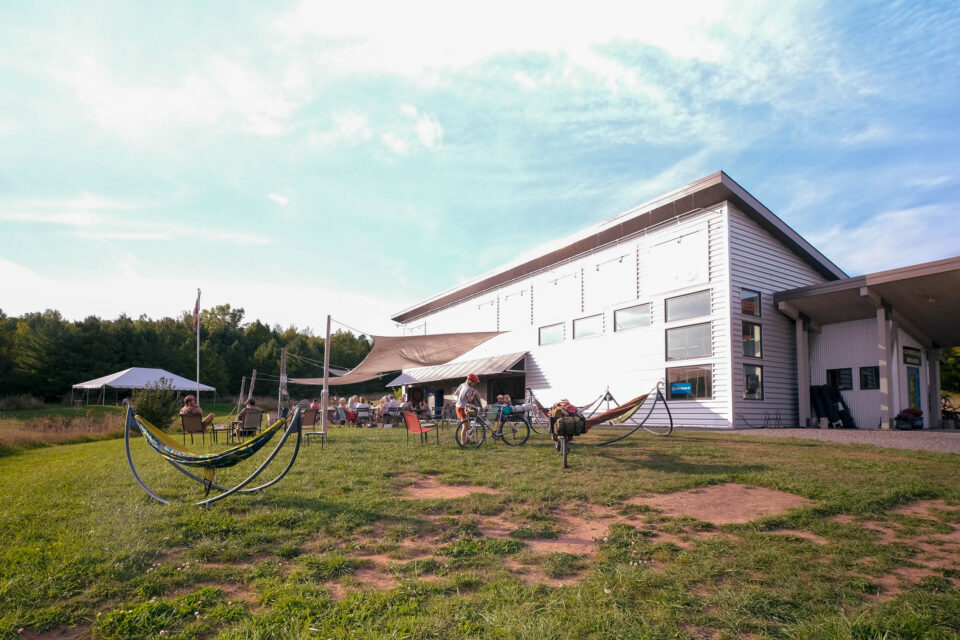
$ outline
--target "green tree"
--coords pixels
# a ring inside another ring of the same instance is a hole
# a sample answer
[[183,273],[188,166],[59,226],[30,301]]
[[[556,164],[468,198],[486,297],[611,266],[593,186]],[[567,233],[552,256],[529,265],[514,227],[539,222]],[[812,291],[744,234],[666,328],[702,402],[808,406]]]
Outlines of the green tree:
[[165,378],[161,378],[156,384],[144,389],[134,390],[131,396],[131,402],[138,415],[158,428],[165,429],[169,427],[173,418],[178,412],[180,404],[177,400],[177,392],[172,389],[171,382]]

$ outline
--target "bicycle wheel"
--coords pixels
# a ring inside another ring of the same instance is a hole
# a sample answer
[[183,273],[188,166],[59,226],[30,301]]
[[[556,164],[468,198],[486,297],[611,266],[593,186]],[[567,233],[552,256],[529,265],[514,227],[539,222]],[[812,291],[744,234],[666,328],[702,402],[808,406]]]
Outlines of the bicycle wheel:
[[512,446],[517,446],[525,444],[530,435],[530,426],[524,421],[509,420],[502,423],[500,427],[501,431],[501,437],[506,444]]
[[470,418],[462,420],[458,424],[455,433],[455,439],[458,445],[462,448],[475,448],[480,446],[485,440],[485,430],[482,424],[475,420]]

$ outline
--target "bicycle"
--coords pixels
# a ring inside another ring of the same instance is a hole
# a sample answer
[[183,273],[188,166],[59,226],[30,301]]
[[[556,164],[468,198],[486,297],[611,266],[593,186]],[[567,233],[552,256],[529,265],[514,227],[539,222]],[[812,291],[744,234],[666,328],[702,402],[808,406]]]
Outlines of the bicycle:
[[[489,431],[494,439],[499,439],[509,446],[519,446],[525,444],[530,435],[530,424],[521,417],[503,413],[503,407],[491,407],[486,410],[486,415],[468,409],[468,417],[458,422],[455,433],[456,442],[462,448],[477,448],[486,441],[486,432]],[[490,425],[491,420],[496,427]]]

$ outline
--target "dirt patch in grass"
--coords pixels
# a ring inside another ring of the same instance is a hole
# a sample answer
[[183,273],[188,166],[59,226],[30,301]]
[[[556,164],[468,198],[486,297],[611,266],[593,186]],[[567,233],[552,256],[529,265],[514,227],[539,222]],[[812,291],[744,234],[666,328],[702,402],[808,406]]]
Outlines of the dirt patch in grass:
[[366,588],[370,588],[376,590],[388,590],[398,586],[398,581],[394,576],[386,572],[383,568],[377,566],[357,569],[352,576],[352,581]]
[[947,505],[943,500],[928,500],[915,502],[900,506],[892,512],[897,514],[936,519],[936,515],[930,512],[935,510],[946,511],[956,511],[960,510],[960,506]]
[[496,494],[496,491],[488,487],[473,485],[445,485],[428,476],[403,489],[401,499],[455,499],[465,497],[477,493]]
[[809,499],[789,493],[731,483],[668,494],[648,497],[635,497],[626,501],[631,504],[646,505],[657,509],[669,516],[686,516],[718,525],[736,523],[746,523],[763,516],[780,514],[792,508],[808,505],[814,503]]
[[808,531],[802,530],[780,529],[771,531],[768,533],[779,535],[784,535],[801,538],[818,544],[823,545],[829,544],[827,539]]
[[549,577],[539,565],[533,564],[522,564],[511,558],[505,560],[504,566],[510,571],[511,575],[525,584],[530,585],[542,584],[548,586],[556,588],[576,584],[582,577],[585,572],[583,571],[560,577]]
[[695,640],[717,640],[721,637],[721,633],[716,630],[697,627],[685,626],[682,628],[689,636]]
[[23,640],[73,640],[89,637],[90,625],[83,625],[74,627],[64,627],[52,629],[42,632],[35,632],[30,630],[26,630],[17,637]]

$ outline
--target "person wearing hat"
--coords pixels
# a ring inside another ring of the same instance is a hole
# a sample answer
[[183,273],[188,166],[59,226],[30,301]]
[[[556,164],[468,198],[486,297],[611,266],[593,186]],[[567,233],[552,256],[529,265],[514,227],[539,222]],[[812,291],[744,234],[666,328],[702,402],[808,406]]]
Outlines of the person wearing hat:
[[466,381],[459,386],[455,392],[455,407],[458,420],[463,420],[467,418],[466,408],[469,403],[479,404],[479,396],[474,386],[479,382],[479,377],[472,373],[467,376]]
[[[203,413],[196,399],[193,395],[189,395],[184,398],[184,405],[180,411],[180,415],[191,415],[202,416]],[[205,427],[210,425],[213,421],[216,415],[212,412],[203,418],[203,424]]]

